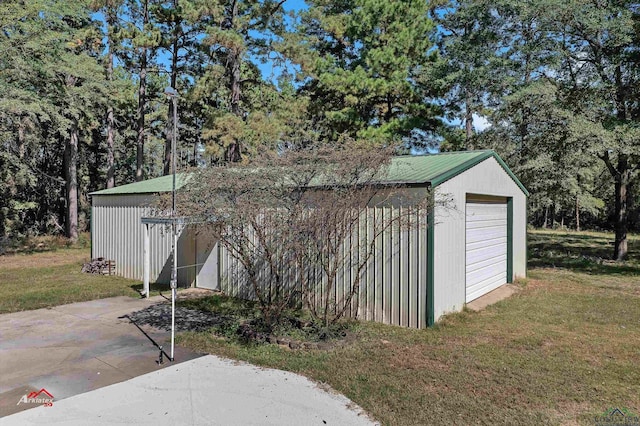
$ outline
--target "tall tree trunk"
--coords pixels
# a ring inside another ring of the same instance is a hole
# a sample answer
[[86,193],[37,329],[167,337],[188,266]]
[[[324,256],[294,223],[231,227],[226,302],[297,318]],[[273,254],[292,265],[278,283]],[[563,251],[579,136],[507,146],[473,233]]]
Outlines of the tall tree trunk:
[[467,150],[472,150],[474,148],[471,142],[473,135],[473,112],[471,106],[471,97],[468,91],[467,91],[465,103],[465,145]]
[[[235,46],[229,50],[227,61],[227,72],[229,73],[231,94],[230,104],[232,113],[240,118],[244,118],[240,107],[241,95],[241,71],[242,51],[239,46]],[[230,162],[238,162],[242,160],[241,147],[240,140],[236,139],[230,145],[226,147],[225,154],[225,161]],[[230,11],[229,28],[233,28],[234,22],[238,14],[238,1],[234,0]]]
[[18,155],[20,160],[24,159],[25,149],[25,119],[19,121],[18,128]]
[[615,184],[615,241],[613,258],[618,261],[626,259],[628,252],[627,236],[628,226],[628,209],[627,211],[628,195],[627,188],[630,182],[630,173],[628,165],[628,158],[624,155],[620,155],[618,161],[617,174],[614,178]]
[[576,231],[579,232],[580,232],[580,211],[579,198],[580,197],[576,196],[576,207],[575,211],[576,223]]
[[[147,58],[147,46],[142,46],[140,53],[140,62],[139,83],[138,96],[137,119],[137,133],[136,156],[136,181],[140,181],[144,179],[143,171],[144,163],[145,126],[146,94]],[[148,14],[148,0],[143,0],[143,27],[146,27],[149,19]]]
[[64,154],[65,188],[66,207],[65,224],[65,235],[73,241],[78,240],[78,197],[77,174],[78,148],[78,126],[75,122],[70,131],[69,137],[65,146]]
[[242,117],[242,112],[240,107],[241,91],[241,82],[240,84],[241,76],[241,61],[240,52],[234,50],[230,56],[231,82],[231,110],[233,114],[237,116]]
[[[631,177],[631,169],[629,165],[628,155],[618,152],[617,165],[616,169],[611,167],[610,160],[607,165],[614,178],[615,190],[615,241],[613,258],[618,261],[626,259],[628,252],[627,236],[628,224],[628,212],[627,208],[628,198],[627,188],[630,183]],[[618,65],[615,70],[616,100],[617,118],[621,121],[626,121],[627,117],[626,99],[627,91],[623,81],[621,65]],[[605,157],[608,161],[608,152]]]
[[547,204],[545,207],[544,220],[543,224],[543,228],[548,228],[548,219],[549,207]]
[[631,172],[627,155],[619,153],[616,166],[613,165],[608,152],[605,152],[600,158],[604,161],[614,180],[615,214],[614,212],[615,228],[615,237],[613,259],[618,261],[623,260],[627,257],[628,253],[627,235],[628,227],[628,212],[627,208],[628,200],[628,188],[631,178]]
[[[107,136],[107,175],[106,188],[113,188],[115,185],[115,161],[114,154],[115,132],[115,124],[113,102],[109,99],[109,105],[107,109],[107,126],[106,130]],[[112,31],[115,24],[115,18],[113,15],[113,10],[108,10],[108,21],[107,23],[109,27],[107,34],[108,51],[107,64],[107,79],[110,85],[113,80],[113,36]]]

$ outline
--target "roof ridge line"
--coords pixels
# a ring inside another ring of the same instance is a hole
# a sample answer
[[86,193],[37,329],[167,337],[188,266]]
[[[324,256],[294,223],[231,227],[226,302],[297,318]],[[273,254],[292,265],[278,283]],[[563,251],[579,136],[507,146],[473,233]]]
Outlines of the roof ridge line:
[[476,150],[454,151],[438,152],[434,153],[416,154],[405,154],[393,156],[392,158],[417,157],[425,157],[432,156],[447,155],[466,154],[473,153],[477,153],[496,152],[491,149],[484,149],[482,150]]

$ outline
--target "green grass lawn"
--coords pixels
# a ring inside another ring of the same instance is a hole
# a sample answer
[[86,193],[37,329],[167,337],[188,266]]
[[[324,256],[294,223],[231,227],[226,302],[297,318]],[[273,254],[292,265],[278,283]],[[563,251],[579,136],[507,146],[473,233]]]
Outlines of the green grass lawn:
[[[594,424],[593,417],[612,407],[623,407],[640,414],[640,239],[630,238],[630,259],[622,264],[609,261],[612,250],[610,234],[534,231],[529,234],[529,278],[518,282],[519,293],[478,313],[464,312],[448,316],[434,328],[420,331],[363,322],[355,327],[356,338],[331,350],[287,350],[275,345],[249,345],[223,339],[210,333],[183,333],[178,336],[180,344],[202,351],[300,373],[331,386],[360,405],[377,420],[388,425],[509,424]],[[4,313],[119,295],[136,296],[141,283],[131,280],[80,273],[81,264],[89,258],[88,248],[62,248],[38,253],[0,256],[0,312]],[[204,300],[191,303],[201,308],[229,310],[232,305]]]
[[0,313],[5,313],[42,308],[69,303],[123,295],[135,297],[140,297],[136,289],[141,287],[139,282],[118,277],[87,274],[81,272],[82,264],[90,259],[90,253],[88,248],[64,248],[38,253],[0,256]]
[[328,351],[307,350],[291,351],[272,345],[246,345],[221,339],[209,333],[186,333],[179,336],[179,343],[195,349],[261,365],[300,373],[320,382],[325,382],[360,405],[377,420],[387,425],[510,424],[594,424],[593,417],[612,407],[624,407],[637,414],[640,410],[640,284],[639,240],[632,238],[630,260],[619,265],[609,261],[612,238],[610,234],[543,232],[534,232],[529,235],[530,276],[517,284],[521,289],[517,294],[478,313],[465,312],[448,316],[434,328],[419,331],[372,323],[361,323],[357,328],[358,338],[349,345]]

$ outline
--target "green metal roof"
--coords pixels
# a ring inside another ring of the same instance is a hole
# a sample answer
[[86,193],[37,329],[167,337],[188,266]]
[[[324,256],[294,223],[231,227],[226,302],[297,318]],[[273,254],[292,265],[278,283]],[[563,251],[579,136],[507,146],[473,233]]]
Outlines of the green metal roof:
[[493,150],[480,150],[476,151],[464,151],[414,156],[407,156],[395,157],[390,164],[388,174],[385,181],[390,182],[413,184],[428,183],[434,187],[452,178],[485,160],[492,157],[502,166],[505,171],[525,194],[530,195],[526,189],[504,162]]
[[415,183],[432,183],[432,181],[469,162],[472,161],[476,164],[476,160],[482,157],[486,158],[484,151],[464,151],[460,152],[445,153],[426,155],[396,157],[392,159],[387,176],[385,180],[392,182]]
[[[482,151],[467,151],[411,156],[401,156],[393,158],[389,167],[386,178],[382,182],[412,184],[423,184],[427,183],[434,187],[452,178],[485,160],[494,157],[507,173],[527,196],[530,195],[526,189],[497,154],[491,150]],[[172,190],[172,175],[157,178],[116,187],[91,193],[91,195],[108,195],[168,192]],[[189,178],[188,174],[178,174],[176,185],[178,189],[186,184]]]
[[[160,177],[123,185],[108,189],[98,191],[90,193],[90,195],[115,195],[134,194],[153,193],[168,192],[172,191],[173,179],[173,175],[168,175]],[[179,189],[187,183],[190,177],[188,174],[180,173],[176,175],[176,189]]]

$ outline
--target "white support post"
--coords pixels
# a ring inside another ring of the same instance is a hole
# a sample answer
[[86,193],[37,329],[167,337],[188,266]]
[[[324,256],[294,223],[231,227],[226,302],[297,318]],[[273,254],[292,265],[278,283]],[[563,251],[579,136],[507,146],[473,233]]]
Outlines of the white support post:
[[150,245],[149,224],[145,223],[144,226],[144,244],[143,255],[144,259],[143,274],[143,290],[145,298],[149,298],[150,290]]
[[[175,306],[177,287],[177,242],[178,240],[177,233],[175,215],[173,221],[173,262],[171,284],[172,299],[171,300],[172,311],[171,326],[171,354],[170,358],[173,363],[174,359],[175,333]],[[175,190],[174,192],[174,200],[175,198]]]

